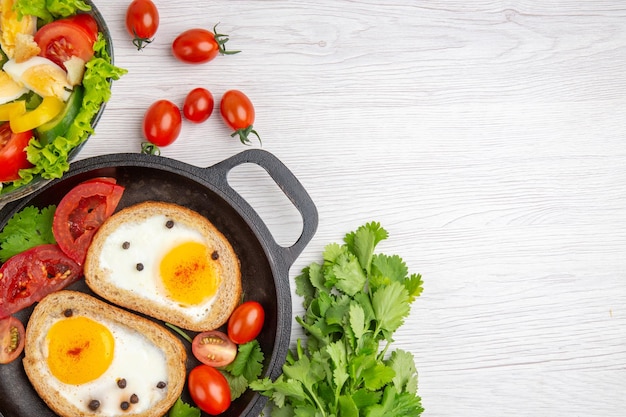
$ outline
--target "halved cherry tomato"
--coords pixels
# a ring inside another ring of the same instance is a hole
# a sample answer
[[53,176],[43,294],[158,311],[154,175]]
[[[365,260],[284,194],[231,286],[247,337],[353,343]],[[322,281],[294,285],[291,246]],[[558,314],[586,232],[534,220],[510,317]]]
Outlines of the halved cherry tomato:
[[72,18],[66,18],[54,21],[43,26],[36,32],[34,39],[42,51],[38,54],[49,59],[65,69],[64,62],[75,56],[87,62],[94,56],[93,45],[95,39],[92,32],[88,30],[89,25],[84,22],[78,21]]
[[28,145],[30,140],[33,136],[32,130],[16,134],[11,131],[9,122],[0,124],[0,182],[7,182],[19,179],[19,170],[32,167],[32,165],[27,159],[27,154],[25,150]]
[[227,335],[217,330],[198,333],[193,340],[192,345],[192,352],[199,361],[209,366],[218,367],[226,366],[234,360],[237,354],[237,346],[229,339]]
[[128,7],[126,15],[126,27],[128,32],[133,38],[133,43],[138,50],[143,49],[147,44],[152,42],[153,38],[157,31],[159,24],[159,14],[156,5],[150,0],[133,0]]
[[16,318],[12,317],[8,317],[0,320],[0,364],[6,364],[17,358],[23,350],[24,346],[24,342],[25,330],[23,324]]
[[182,119],[180,110],[175,104],[168,100],[158,100],[149,107],[144,116],[142,127],[144,137],[151,143],[157,146],[167,146],[174,142],[180,133],[182,125]]
[[89,180],[79,184],[69,191],[58,204],[53,219],[53,234],[60,248],[79,265],[83,264],[87,250],[95,233],[105,220],[113,214],[124,192],[124,187],[115,183],[113,179],[99,180]]
[[255,120],[255,110],[253,105],[249,98],[242,92],[238,90],[229,90],[223,94],[220,104],[220,112],[224,122],[232,129],[236,131],[230,137],[239,136],[242,143],[249,144],[250,141],[248,137],[252,133],[260,139],[258,134],[253,128],[253,124]]
[[234,310],[229,319],[228,324],[228,336],[234,343],[243,344],[251,341],[257,337],[263,326],[265,318],[265,312],[261,304],[255,301],[248,301],[241,304]]
[[241,51],[230,51],[225,49],[225,44],[229,39],[226,35],[217,33],[216,29],[218,25],[214,25],[213,32],[200,28],[189,29],[176,37],[172,44],[172,52],[174,56],[182,62],[194,64],[204,63],[213,60],[218,54],[229,55],[238,53]]
[[199,87],[190,91],[185,98],[183,106],[183,115],[189,120],[195,123],[200,123],[206,121],[212,114],[214,107],[214,98],[210,91],[204,88]]
[[82,276],[82,268],[70,258],[56,244],[45,244],[31,248],[8,259],[0,269],[0,317],[6,317],[33,304],[52,292],[62,289],[76,281]]
[[217,415],[222,413],[228,409],[231,403],[231,394],[229,385],[225,377],[221,374],[219,370],[205,364],[201,364],[190,371],[188,378],[188,388],[192,399],[200,409],[211,415]]

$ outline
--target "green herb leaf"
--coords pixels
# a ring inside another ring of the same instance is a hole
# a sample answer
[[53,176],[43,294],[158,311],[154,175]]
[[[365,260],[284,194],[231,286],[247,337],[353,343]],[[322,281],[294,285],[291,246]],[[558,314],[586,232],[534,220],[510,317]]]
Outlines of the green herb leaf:
[[397,282],[393,282],[388,286],[380,288],[374,293],[372,300],[372,305],[379,324],[379,328],[388,334],[396,331],[403,323],[404,319],[410,313],[409,296],[405,286]]
[[[410,312],[410,303],[423,292],[420,274],[409,275],[407,266],[398,255],[373,254],[377,244],[387,237],[387,232],[377,223],[371,222],[346,235],[344,245],[328,244],[322,254],[323,264],[312,263],[296,277],[296,293],[303,297],[304,314],[295,318],[305,331],[306,345],[298,339],[295,350],[289,350],[282,374],[273,382],[267,378],[252,382],[249,387],[272,399],[272,417],[395,417],[418,416],[422,413],[421,400],[417,394],[417,374],[413,355],[404,351],[393,351],[385,360],[395,332]],[[387,341],[386,345],[381,348],[380,343]]]
[[42,209],[31,206],[26,207],[12,216],[0,233],[0,261],[5,262],[12,256],[31,248],[43,244],[52,244],[56,243],[52,230],[53,216],[57,206],[52,205]]
[[201,417],[201,410],[197,408],[183,402],[181,398],[178,398],[168,413],[168,417]]
[[261,375],[263,368],[264,355],[260,347],[259,343],[256,339],[238,346],[238,353],[234,361],[225,368],[228,371],[234,376],[242,376],[249,381],[257,379]]

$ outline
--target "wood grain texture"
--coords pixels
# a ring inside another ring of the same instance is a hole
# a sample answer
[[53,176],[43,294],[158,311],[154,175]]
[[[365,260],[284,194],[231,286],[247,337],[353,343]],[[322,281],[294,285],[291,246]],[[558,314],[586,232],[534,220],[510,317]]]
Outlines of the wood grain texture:
[[[621,1],[458,0],[332,1],[156,1],[162,16],[156,40],[140,53],[134,49],[122,25],[127,1],[111,0],[99,6],[113,34],[116,63],[130,72],[114,85],[113,96],[95,134],[79,157],[139,150],[142,112],[156,99],[167,98],[180,103],[191,87],[203,86],[213,91],[217,101],[230,87],[244,90],[258,109],[255,126],[263,139],[263,148],[277,155],[299,178],[318,206],[321,224],[314,239],[291,269],[292,279],[306,264],[320,260],[322,248],[367,221],[378,220],[391,233],[379,251],[402,256],[412,272],[422,272],[426,288],[397,337],[397,346],[415,354],[420,376],[419,388],[428,417],[576,416],[623,417],[626,380],[626,96],[626,8]],[[232,175],[233,184],[261,214],[279,242],[288,246],[299,234],[302,220],[270,180],[257,169],[246,167]],[[163,155],[207,167],[244,149],[216,115],[200,126],[185,122],[180,140],[163,151]],[[211,27],[219,22],[219,30],[230,35],[229,48],[244,51],[203,65],[185,65],[172,58],[169,47],[176,34],[193,27]],[[300,300],[294,295],[294,315],[301,312]],[[292,343],[302,333],[294,322]]]

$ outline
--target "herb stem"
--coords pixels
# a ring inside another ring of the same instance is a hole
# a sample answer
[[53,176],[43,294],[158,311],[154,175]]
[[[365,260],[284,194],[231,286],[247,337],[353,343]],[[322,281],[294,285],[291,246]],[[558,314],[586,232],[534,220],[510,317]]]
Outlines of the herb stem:
[[170,323],[166,322],[163,324],[168,327],[174,331],[190,343],[194,342],[193,341],[191,337],[188,334],[178,327]]

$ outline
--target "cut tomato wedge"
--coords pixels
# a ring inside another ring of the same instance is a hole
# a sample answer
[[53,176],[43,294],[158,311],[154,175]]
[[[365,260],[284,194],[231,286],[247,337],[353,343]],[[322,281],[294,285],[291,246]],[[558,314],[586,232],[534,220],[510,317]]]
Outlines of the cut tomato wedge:
[[62,289],[76,281],[82,276],[82,268],[70,258],[56,244],[45,244],[31,248],[8,259],[0,269],[0,318],[7,317],[33,304],[52,292]]
[[88,248],[96,232],[106,219],[113,214],[124,192],[124,187],[118,184],[111,178],[99,178],[82,182],[76,186],[65,195],[58,205],[53,220],[53,234],[60,248],[72,259],[81,266],[84,262]]
[[47,24],[41,27],[36,33],[34,39],[42,51],[39,55],[49,59],[65,69],[64,62],[75,56],[87,62],[94,56],[93,45],[98,33],[94,35],[92,22],[87,22],[87,18],[82,15],[79,19],[73,18],[60,19]]

